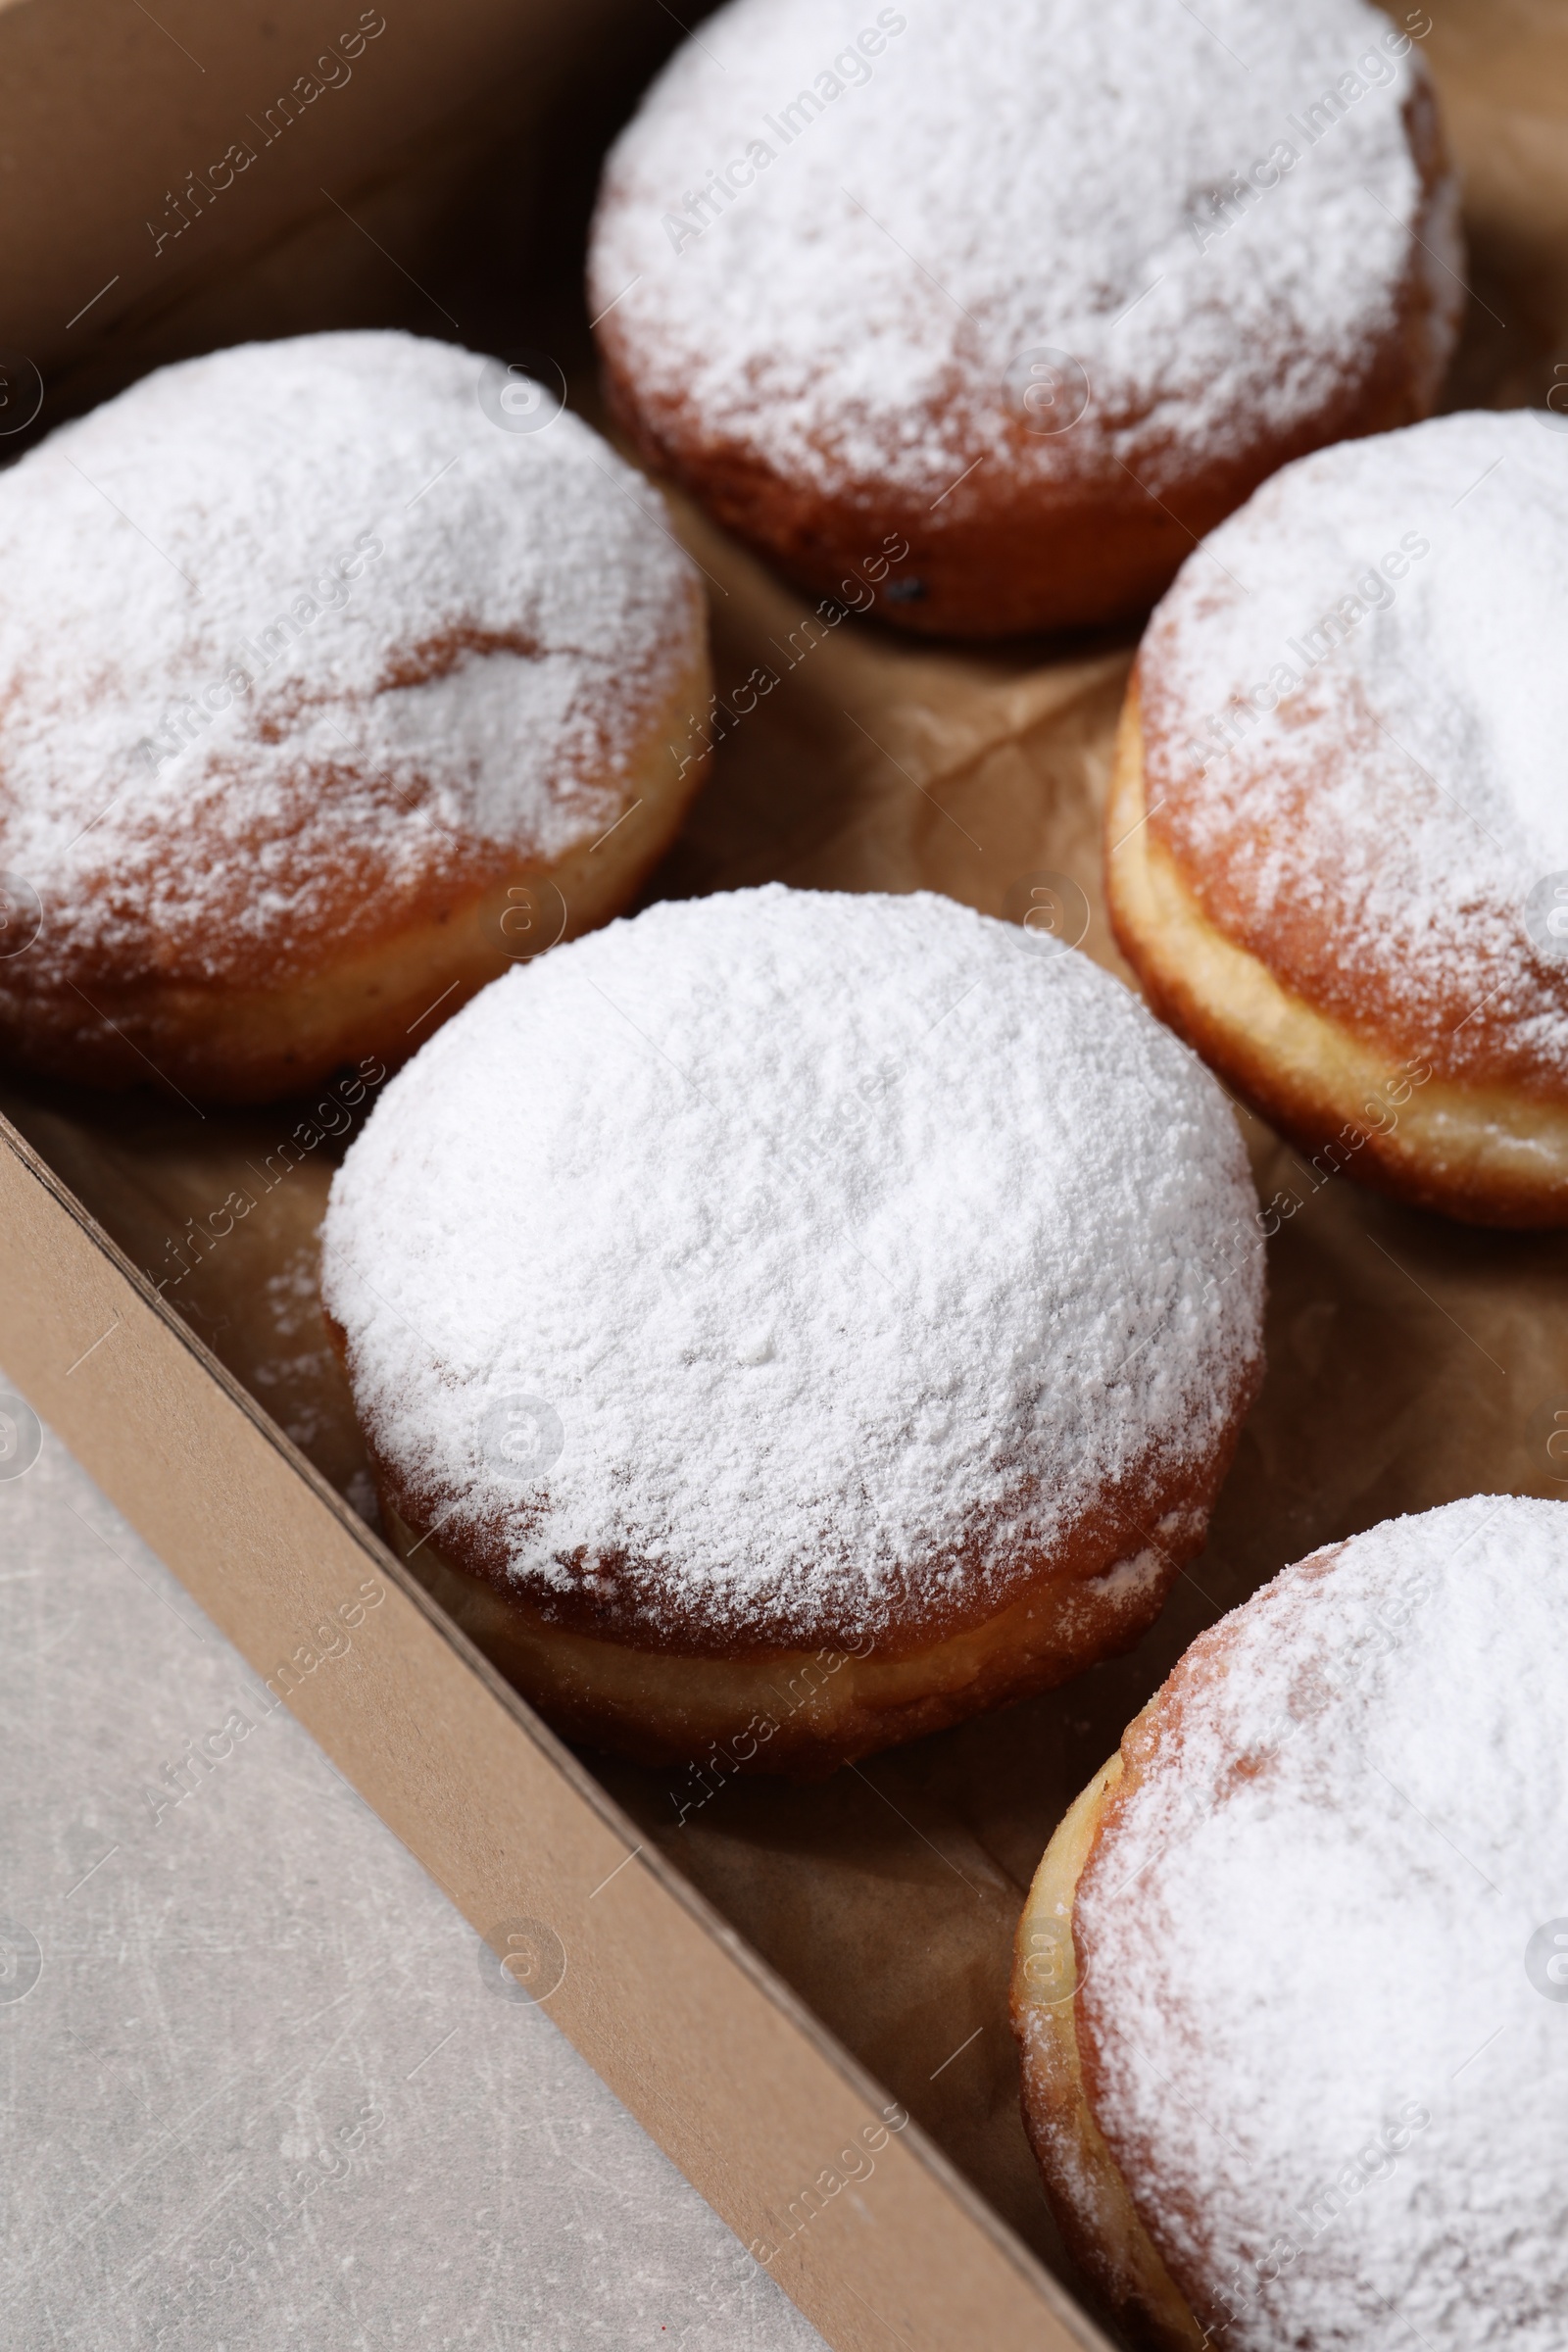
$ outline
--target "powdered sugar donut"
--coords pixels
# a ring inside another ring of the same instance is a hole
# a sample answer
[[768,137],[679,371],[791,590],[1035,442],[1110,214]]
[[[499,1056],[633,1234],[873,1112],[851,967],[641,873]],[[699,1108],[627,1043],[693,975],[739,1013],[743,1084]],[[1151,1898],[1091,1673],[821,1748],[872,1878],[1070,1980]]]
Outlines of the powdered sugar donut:
[[1405,2339],[1440,2352],[1556,2352],[1568,2332],[1568,2196],[1558,2156],[1567,2067],[1568,1926],[1563,1876],[1568,1791],[1561,1764],[1568,1623],[1568,1506],[1485,1496],[1384,1524],[1298,1564],[1196,1642],[1059,1829],[1034,1885],[1019,1934],[1012,2001],[1023,2053],[1026,2117],[1063,2230],[1139,2345],[1325,2352]]
[[1157,1008],[1315,1159],[1302,1188],[1340,1169],[1403,1197],[1481,1223],[1568,1223],[1568,800],[1561,787],[1568,683],[1558,653],[1568,619],[1568,443],[1529,413],[1462,415],[1313,456],[1278,476],[1190,560],[1146,635],[1124,717],[1109,814],[1109,895],[1118,937]]
[[946,900],[798,893],[779,887],[659,905],[501,980],[448,1025],[386,1091],[333,1184],[321,1275],[394,1541],[539,1706],[567,1731],[652,1761],[701,1757],[714,1740],[752,1770],[817,1770],[1051,1684],[1138,1637],[1194,1552],[1260,1374],[1260,1270],[1232,1245],[1255,1214],[1250,1177],[1229,1105],[1200,1065],[1102,970]]
[[616,911],[669,838],[700,774],[667,751],[707,680],[705,618],[695,571],[667,535],[659,497],[571,416],[519,402],[499,362],[399,333],[342,333],[231,349],[162,370],[40,445],[0,480],[0,865],[18,952],[0,956],[0,1051],[33,1069],[116,1086],[163,1075],[185,1093],[245,1102],[308,1084],[349,1056],[403,1057],[443,1015],[514,958]]
[[594,234],[589,286],[611,402],[641,453],[804,582],[858,606],[889,540],[907,543],[877,610],[919,629],[984,634],[1113,620],[1148,609],[1194,543],[1282,463],[1327,442],[1412,421],[1433,407],[1462,307],[1456,200],[1419,50],[1366,0],[1214,0],[1200,11],[1144,0],[998,0],[907,10],[858,0],[731,0],[673,58],[608,159]]

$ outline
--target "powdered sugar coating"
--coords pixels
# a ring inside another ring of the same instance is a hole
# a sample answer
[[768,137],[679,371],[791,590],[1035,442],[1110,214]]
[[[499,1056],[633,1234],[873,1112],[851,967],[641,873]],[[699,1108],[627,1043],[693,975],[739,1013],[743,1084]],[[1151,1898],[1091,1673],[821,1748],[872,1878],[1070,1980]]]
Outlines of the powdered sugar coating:
[[1545,1974],[1551,1922],[1567,1930],[1568,1505],[1484,1496],[1384,1524],[1287,1572],[1195,1647],[1160,1699],[1162,1730],[1139,1748],[1146,1775],[1099,1842],[1076,1897],[1080,2025],[1094,2044],[1096,2113],[1146,2220],[1186,2285],[1198,2320],[1237,2352],[1338,2352],[1407,2341],[1445,2352],[1556,2352],[1568,2330],[1568,2187],[1561,2162],[1561,2117],[1568,2084],[1568,2013]]
[[396,927],[401,907],[446,876],[550,859],[615,819],[620,775],[659,694],[672,686],[697,629],[695,574],[665,533],[657,495],[569,414],[532,434],[501,429],[479,404],[480,357],[398,332],[326,334],[225,350],[159,371],[31,451],[0,483],[0,865],[28,881],[44,904],[44,926],[25,965],[29,984],[106,957],[120,974],[209,979],[243,966],[276,981],[332,946]]
[[[456,1544],[499,1535],[504,1567],[540,1606],[613,1577],[651,1633],[677,1618],[710,1640],[848,1641],[957,1604],[981,1618],[1024,1546],[1051,1547],[1114,1482],[1161,1461],[1204,1463],[1251,1390],[1259,1359],[1261,1270],[1228,1246],[1255,1203],[1234,1119],[1213,1080],[1127,992],[1078,954],[1037,956],[1021,932],[940,899],[798,893],[777,887],[662,905],[509,974],[458,1014],[388,1088],[335,1181],[323,1233],[323,1294],[347,1336],[356,1406],[379,1458]],[[564,1431],[559,1458],[525,1488],[499,1476],[480,1436],[501,1399],[542,1398]]]
[[1521,413],[1457,415],[1319,453],[1284,469],[1195,552],[1153,618],[1139,662],[1152,821],[1216,921],[1293,986],[1351,1022],[1458,1075],[1488,1063],[1552,1092],[1568,1077],[1568,962],[1528,928],[1530,891],[1568,866],[1568,812],[1563,748],[1568,739],[1568,438]]
[[[732,0],[673,58],[608,160],[591,265],[591,302],[648,412],[692,411],[703,431],[830,494],[880,481],[935,498],[989,456],[1054,481],[1130,464],[1154,493],[1181,483],[1196,463],[1287,435],[1335,405],[1383,342],[1410,267],[1422,192],[1402,115],[1422,72],[1409,40],[1364,1],[1214,0],[1199,12],[1143,0],[989,0],[981,7],[874,8],[867,0]],[[1082,422],[1056,434],[1018,429],[1030,351],[1064,350],[1087,374],[1091,405]],[[1456,293],[1447,279],[1438,336],[1446,349]],[[1446,253],[1447,225],[1427,240]]]

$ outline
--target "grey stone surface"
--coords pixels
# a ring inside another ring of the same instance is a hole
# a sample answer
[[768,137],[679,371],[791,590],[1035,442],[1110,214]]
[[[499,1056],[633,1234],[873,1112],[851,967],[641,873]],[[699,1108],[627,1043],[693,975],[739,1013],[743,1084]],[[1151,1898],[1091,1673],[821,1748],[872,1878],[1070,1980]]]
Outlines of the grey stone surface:
[[[0,2343],[23,2352],[391,2352],[400,2347],[478,2346],[489,2352],[683,2347],[685,2352],[805,2352],[822,2342],[562,2036],[544,2009],[494,1997],[481,1978],[479,1939],[245,1665],[48,1433],[24,1476],[0,1476]],[[165,1769],[228,1723],[229,1750],[175,1802]]]

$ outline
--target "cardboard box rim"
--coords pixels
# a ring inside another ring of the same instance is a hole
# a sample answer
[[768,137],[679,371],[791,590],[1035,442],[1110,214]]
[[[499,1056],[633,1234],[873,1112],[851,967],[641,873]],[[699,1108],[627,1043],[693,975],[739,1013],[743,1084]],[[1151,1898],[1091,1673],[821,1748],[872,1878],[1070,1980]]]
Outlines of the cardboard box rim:
[[[498,1673],[150,1284],[35,1150],[0,1115],[0,1283],[8,1298],[4,1370],[263,1679],[292,1656],[302,1626],[319,1613],[331,1568],[374,1569],[391,1601],[320,1685],[301,1675],[286,1701],[337,1768],[488,1940],[526,1920],[562,1936],[565,1972],[548,2001],[556,2023],[747,2246],[766,2240],[779,2216],[811,2195],[819,2205],[766,2268],[837,2352],[882,2352],[890,2336],[934,2352],[967,2352],[980,2326],[1043,2352],[1111,2352],[1110,2340],[933,2143],[693,1885],[643,1839],[612,1797]],[[823,2201],[814,2184],[851,2137],[883,2137],[857,2197]],[[587,1909],[615,1880],[620,1891],[588,1925]]]

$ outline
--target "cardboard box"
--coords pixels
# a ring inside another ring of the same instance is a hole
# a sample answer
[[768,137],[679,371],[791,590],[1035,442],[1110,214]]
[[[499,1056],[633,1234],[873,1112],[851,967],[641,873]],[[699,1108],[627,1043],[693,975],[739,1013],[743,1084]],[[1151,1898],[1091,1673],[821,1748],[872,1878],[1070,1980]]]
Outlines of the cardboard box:
[[[1004,2002],[1011,1924],[1053,1824],[1196,1631],[1317,1542],[1484,1487],[1563,1494],[1542,1435],[1568,1391],[1564,1243],[1458,1231],[1323,1181],[1271,1245],[1270,1374],[1204,1554],[1140,1650],[1045,1698],[802,1789],[739,1781],[718,1756],[705,1773],[658,1775],[572,1754],[538,1721],[364,1522],[365,1460],[311,1290],[313,1241],[334,1157],[360,1119],[306,1102],[205,1117],[153,1098],[122,1102],[0,1085],[0,1362],[111,1496],[430,1873],[753,2251],[836,2347],[1104,2346],[1078,2300],[1023,2141]],[[348,9],[331,50],[301,1],[225,18],[23,0],[0,13],[0,69],[13,101],[1,164],[33,200],[0,261],[6,343],[40,378],[39,430],[165,358],[256,333],[390,321],[494,350],[547,348],[593,402],[575,267],[598,153],[675,29],[622,5]],[[1070,876],[1091,904],[1086,950],[1119,969],[1099,896],[1098,811],[1129,645],[954,651],[822,613],[684,510],[679,523],[710,577],[719,698],[765,661],[777,689],[720,725],[713,779],[653,891],[678,895],[766,879],[859,888],[938,887],[997,914],[1042,870]],[[1568,351],[1568,35],[1543,7],[1442,7],[1428,44],[1471,178],[1478,297],[1454,377],[1457,403],[1544,401]],[[1264,1195],[1298,1179],[1279,1142],[1255,1124],[1250,1136]],[[252,161],[216,189],[209,172],[250,122]],[[253,1208],[220,1233],[215,1211],[239,1183]],[[318,94],[276,110],[303,76]]]

